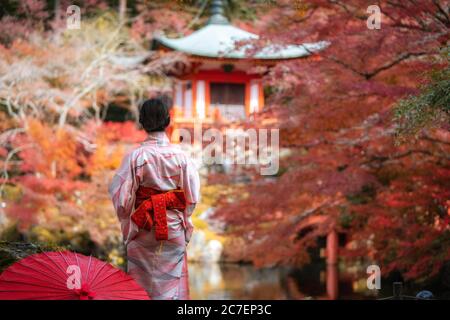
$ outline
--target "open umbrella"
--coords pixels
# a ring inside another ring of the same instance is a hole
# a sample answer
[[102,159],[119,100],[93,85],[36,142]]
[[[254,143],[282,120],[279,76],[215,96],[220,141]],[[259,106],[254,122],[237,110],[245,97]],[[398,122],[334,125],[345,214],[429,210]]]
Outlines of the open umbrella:
[[28,256],[8,267],[0,276],[0,300],[22,299],[45,300],[126,300],[149,300],[149,296],[129,275],[106,262],[90,257],[68,251],[62,252],[45,252]]

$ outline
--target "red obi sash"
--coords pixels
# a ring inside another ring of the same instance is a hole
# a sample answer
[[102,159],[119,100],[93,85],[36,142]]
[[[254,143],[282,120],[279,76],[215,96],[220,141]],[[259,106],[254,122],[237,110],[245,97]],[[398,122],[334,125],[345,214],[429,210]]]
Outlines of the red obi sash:
[[156,240],[168,240],[168,230],[166,209],[175,209],[184,210],[186,207],[186,201],[184,191],[180,189],[178,189],[167,191],[162,191],[147,187],[140,187],[136,192],[135,211],[131,217],[132,221],[140,228],[150,231],[153,225],[155,229],[155,236]]

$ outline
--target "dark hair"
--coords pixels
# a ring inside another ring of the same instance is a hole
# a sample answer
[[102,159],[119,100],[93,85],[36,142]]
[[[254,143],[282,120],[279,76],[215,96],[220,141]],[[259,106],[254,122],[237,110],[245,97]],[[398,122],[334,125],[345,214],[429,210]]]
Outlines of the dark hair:
[[169,126],[170,122],[170,118],[168,102],[162,97],[158,97],[147,100],[141,105],[139,115],[139,122],[147,133],[159,131],[163,131]]

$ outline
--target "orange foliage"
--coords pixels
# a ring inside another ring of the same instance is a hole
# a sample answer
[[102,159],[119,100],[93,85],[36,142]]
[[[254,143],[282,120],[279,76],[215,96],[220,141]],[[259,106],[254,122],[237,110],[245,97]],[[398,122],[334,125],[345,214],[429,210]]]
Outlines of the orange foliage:
[[22,137],[21,145],[27,144],[20,153],[21,158],[23,159],[22,170],[41,174],[48,178],[61,178],[65,177],[69,179],[74,178],[82,172],[82,166],[85,160],[84,154],[80,153],[78,145],[73,136],[64,128],[55,128],[49,127],[37,119],[30,119],[28,122],[27,133],[26,137]]

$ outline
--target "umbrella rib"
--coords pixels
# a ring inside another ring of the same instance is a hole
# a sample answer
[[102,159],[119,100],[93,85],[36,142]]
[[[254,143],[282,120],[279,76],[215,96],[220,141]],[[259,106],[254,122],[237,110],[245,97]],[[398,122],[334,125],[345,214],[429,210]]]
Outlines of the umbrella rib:
[[[10,283],[23,284],[21,285],[25,284],[31,286],[46,288],[49,288],[57,290],[67,291],[67,289],[63,289],[59,288],[50,287],[42,285],[30,283],[26,283],[17,281],[3,280],[2,281]],[[5,291],[7,290],[1,290],[0,288],[0,292],[10,292],[23,291],[21,290],[11,290]]]
[[[19,299],[22,300],[50,300],[49,297],[49,295],[36,295],[36,296],[25,298]],[[73,297],[73,295],[71,294],[62,294],[56,293],[53,295],[50,294],[50,295],[52,299],[51,300],[58,300],[60,300],[54,297]],[[7,299],[10,300],[19,300],[17,299]],[[28,291],[24,291],[22,292],[26,292],[30,293]]]
[[134,297],[114,297],[112,296],[104,297],[96,299],[97,300],[149,300],[149,296],[147,295],[140,295],[142,296]]
[[64,296],[57,297],[59,298],[52,297],[52,299],[47,298],[49,297],[43,296],[35,297],[26,299],[22,299],[25,300],[35,301],[52,300],[57,300],[55,301],[62,300],[74,300],[72,299],[61,299],[61,297],[70,297],[68,296],[62,295]]
[[[18,262],[18,265],[22,266],[45,275],[48,276],[47,273],[43,273],[45,272],[38,269],[36,269],[30,266],[25,264],[24,262],[28,261],[32,261],[31,260],[38,263],[39,265],[43,266],[47,269],[51,271],[55,271],[49,268],[48,265],[45,264],[40,261],[40,260],[33,256],[28,257],[30,258],[24,258],[29,260],[22,260]],[[57,279],[53,278],[51,279],[55,280]],[[65,280],[64,278],[61,280]]]
[[86,283],[90,282],[89,281],[90,270],[92,259],[92,255],[89,256],[88,266],[86,274]]
[[[121,280],[114,283],[114,284],[118,284],[123,282],[132,281],[134,280],[132,279],[127,279],[129,278],[122,280]],[[97,290],[102,289],[106,287],[108,287],[108,285],[106,286],[98,287],[94,288]],[[102,280],[102,282],[107,279],[108,278],[106,278]]]
[[145,290],[140,288],[136,288],[134,289],[124,289],[114,290],[110,290],[111,293],[120,292],[134,292],[139,293],[143,290]]
[[[66,271],[61,268],[61,266],[54,262],[46,252],[43,252],[43,254],[47,257],[49,261],[57,267],[62,273],[63,274],[65,275],[66,273]],[[62,255],[60,251],[57,252],[61,255]],[[67,279],[63,278],[64,281]]]
[[[138,296],[125,296],[127,297],[119,296],[111,296],[107,298],[110,300],[149,300],[149,295],[146,294],[144,295],[145,294]],[[99,301],[101,299],[100,297]],[[105,299],[106,301],[106,298]]]
[[[50,300],[49,298],[51,297],[51,300],[58,300],[62,300],[61,297],[69,297],[73,298],[75,296],[72,294],[68,293],[66,294],[56,294],[52,296],[53,295],[47,295],[49,296],[42,295],[40,296],[38,295],[31,298],[26,299],[28,300]],[[71,299],[74,300],[76,299]]]
[[58,251],[58,254],[62,257],[65,262],[68,268],[70,265],[66,258],[62,253],[63,252]]
[[[71,267],[70,266],[69,262],[68,262],[66,257],[60,252],[58,252],[64,260],[67,266],[67,267]],[[79,264],[78,259],[76,259],[77,260],[77,264],[78,268],[80,268],[81,271],[81,268]],[[72,253],[76,256],[74,257],[77,257],[77,254],[76,253]],[[67,271],[66,272],[67,274]]]
[[111,273],[102,279],[98,281],[100,282],[100,283],[104,281],[114,275],[121,272],[121,270],[116,269],[112,272],[114,273]]
[[[145,291],[139,292],[131,292],[123,291],[125,292],[120,292],[116,294],[112,293],[108,293],[107,296],[110,298],[116,297],[123,298],[127,298],[129,299],[136,298],[144,296],[148,297],[148,295]],[[102,297],[102,293],[97,296]]]
[[80,270],[81,270],[81,267],[79,262],[78,255],[75,253],[73,253],[75,257],[77,264]]
[[97,277],[98,275],[103,269],[107,264],[107,262],[104,262],[102,266],[98,269],[95,275],[91,281],[91,283],[94,283],[94,281]]
[[[61,254],[63,253],[59,251],[58,252],[64,260],[68,268],[69,266],[70,268],[70,265],[65,256],[65,255]],[[78,259],[78,255],[74,252],[72,252],[75,256],[77,263],[78,268],[81,270],[81,269]],[[82,279],[80,279],[80,284],[82,281]]]
[[[23,273],[18,272],[14,270],[8,270],[9,273],[14,273],[20,275],[24,276],[23,275]],[[51,277],[46,274],[39,271],[38,272],[41,274],[47,277],[48,277],[53,280],[57,280],[56,279]],[[38,278],[28,275],[27,275],[28,277],[38,280],[44,280],[42,279]],[[8,280],[0,279],[0,281],[6,281],[11,282],[11,280]],[[37,270],[30,268],[31,269],[35,271],[38,271]],[[26,267],[28,266],[23,266]]]
[[[79,262],[78,255],[74,252],[72,252],[75,257],[76,262],[78,267],[81,273],[81,267]],[[82,273],[79,275],[81,276],[80,283],[82,283],[83,282]]]
[[[127,292],[125,295],[128,297],[133,296],[137,296],[148,295],[145,291],[139,292],[129,292],[125,291],[123,292],[121,292],[117,293],[117,294],[109,292],[107,294],[108,297],[115,297],[113,296],[122,297],[120,298],[124,297],[124,293],[125,292]],[[99,296],[102,296],[102,294],[99,294]]]

